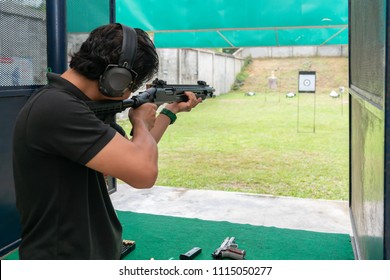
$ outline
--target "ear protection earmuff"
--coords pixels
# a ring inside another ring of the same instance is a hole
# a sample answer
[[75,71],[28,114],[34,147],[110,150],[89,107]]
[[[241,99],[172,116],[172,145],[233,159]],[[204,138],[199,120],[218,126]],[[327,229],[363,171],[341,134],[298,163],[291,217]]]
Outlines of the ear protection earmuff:
[[132,83],[136,80],[137,74],[132,69],[136,57],[137,47],[137,35],[134,29],[124,25],[118,23],[122,28],[123,33],[123,37],[121,53],[118,64],[109,64],[106,68],[104,72],[99,79],[99,88],[102,93],[106,96],[111,97],[120,97],[124,95],[125,90],[131,88]]

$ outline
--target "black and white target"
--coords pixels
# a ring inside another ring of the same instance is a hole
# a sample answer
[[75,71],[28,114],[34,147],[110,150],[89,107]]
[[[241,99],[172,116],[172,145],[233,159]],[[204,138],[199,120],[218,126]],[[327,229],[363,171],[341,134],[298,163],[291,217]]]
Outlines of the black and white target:
[[298,91],[301,92],[311,93],[315,93],[316,89],[316,72],[314,71],[300,71],[299,74]]

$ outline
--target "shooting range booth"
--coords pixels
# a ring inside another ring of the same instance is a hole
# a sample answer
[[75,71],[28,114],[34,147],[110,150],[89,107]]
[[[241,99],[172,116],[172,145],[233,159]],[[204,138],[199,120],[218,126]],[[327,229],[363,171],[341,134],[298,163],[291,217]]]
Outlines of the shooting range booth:
[[[143,21],[150,16],[141,13],[150,13],[149,1],[135,0],[131,4],[121,0],[97,0],[93,1],[61,0],[42,0],[33,5],[34,1],[0,1],[0,188],[0,258],[19,246],[21,229],[15,203],[15,196],[12,166],[12,137],[15,120],[19,111],[34,91],[46,83],[46,71],[62,72],[67,68],[68,41],[71,36],[77,48],[86,37],[73,35],[88,32],[100,25],[118,21],[122,23],[143,28],[148,31],[152,23]],[[350,151],[350,195],[349,199],[350,213],[353,229],[353,242],[355,250],[355,257],[359,259],[390,259],[390,138],[389,55],[389,12],[390,0],[349,0],[349,61]],[[344,26],[313,28],[318,22],[307,22],[307,36],[299,36],[303,26],[284,28],[291,22],[302,25],[300,19],[287,16],[293,11],[303,12],[303,7],[313,6],[319,1],[309,0],[301,1],[297,7],[283,7],[277,0],[257,1],[247,1],[240,10],[258,11],[268,16],[269,21],[276,26],[265,26],[261,28],[246,28],[238,21],[240,17],[226,16],[224,20],[232,18],[223,31],[216,30],[215,17],[209,16],[207,22],[189,18],[185,8],[204,12],[204,8],[200,6],[181,7],[183,20],[175,16],[174,25],[189,22],[202,23],[204,26],[184,27],[194,32],[165,32],[173,26],[161,26],[159,34],[156,29],[155,41],[178,45],[165,45],[164,47],[182,47],[181,43],[195,43],[194,47],[205,47],[208,41],[212,48],[217,43],[230,48],[232,43],[243,47],[269,45],[286,46],[295,40],[283,40],[283,35],[299,38],[304,45],[326,44],[346,30]],[[314,38],[313,34],[329,32],[336,32],[329,39],[319,43],[310,40]],[[153,5],[153,13],[162,14],[173,7],[164,2]],[[323,5],[329,5],[325,11],[337,11],[339,1],[335,0]],[[266,10],[276,5],[286,13],[277,17],[277,10]],[[108,186],[110,191],[115,192],[115,179],[111,179]],[[132,10],[132,5],[138,5],[137,14],[128,15]],[[222,7],[210,0],[210,7]],[[172,24],[172,21],[158,21],[162,24]],[[218,39],[211,39],[210,34],[217,35]],[[221,3],[231,10],[226,3]],[[131,18],[132,22],[125,21]]]
[[382,0],[365,1],[361,0],[349,0],[349,22],[350,36],[349,47],[350,119],[350,207],[351,219],[357,255],[358,259],[390,259],[390,130],[390,88],[389,31],[389,9],[390,1]]

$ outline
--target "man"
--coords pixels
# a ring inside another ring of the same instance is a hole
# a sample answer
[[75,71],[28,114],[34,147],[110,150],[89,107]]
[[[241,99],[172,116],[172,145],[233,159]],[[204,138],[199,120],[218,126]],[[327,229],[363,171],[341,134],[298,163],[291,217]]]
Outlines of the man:
[[156,105],[149,103],[129,111],[129,119],[133,127],[133,137],[129,140],[111,127],[98,119],[84,101],[125,100],[145,82],[151,79],[158,70],[158,56],[154,46],[146,33],[139,29],[134,29],[118,24],[110,24],[94,29],[78,52],[72,55],[69,69],[61,75],[48,73],[48,84],[32,96],[21,111],[17,119],[14,134],[14,174],[16,194],[16,203],[20,214],[22,226],[22,239],[19,249],[20,259],[119,259],[122,245],[122,228],[109,198],[103,174],[109,175],[122,180],[135,188],[149,188],[154,185],[158,172],[158,155],[157,144],[168,126],[175,120],[177,113],[191,110],[200,102],[192,92],[185,92],[189,99],[185,102],[168,104],[165,111],[156,117]]

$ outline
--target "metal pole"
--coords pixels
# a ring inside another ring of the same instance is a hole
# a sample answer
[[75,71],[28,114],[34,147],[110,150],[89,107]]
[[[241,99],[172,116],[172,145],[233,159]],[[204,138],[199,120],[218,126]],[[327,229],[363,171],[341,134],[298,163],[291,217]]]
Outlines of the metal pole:
[[115,23],[116,21],[116,0],[110,0],[109,3],[109,19],[110,23]]
[[66,0],[51,0],[46,3],[47,31],[47,56],[48,70],[57,73],[62,73],[66,71],[68,67],[67,62],[67,40],[66,17]]

